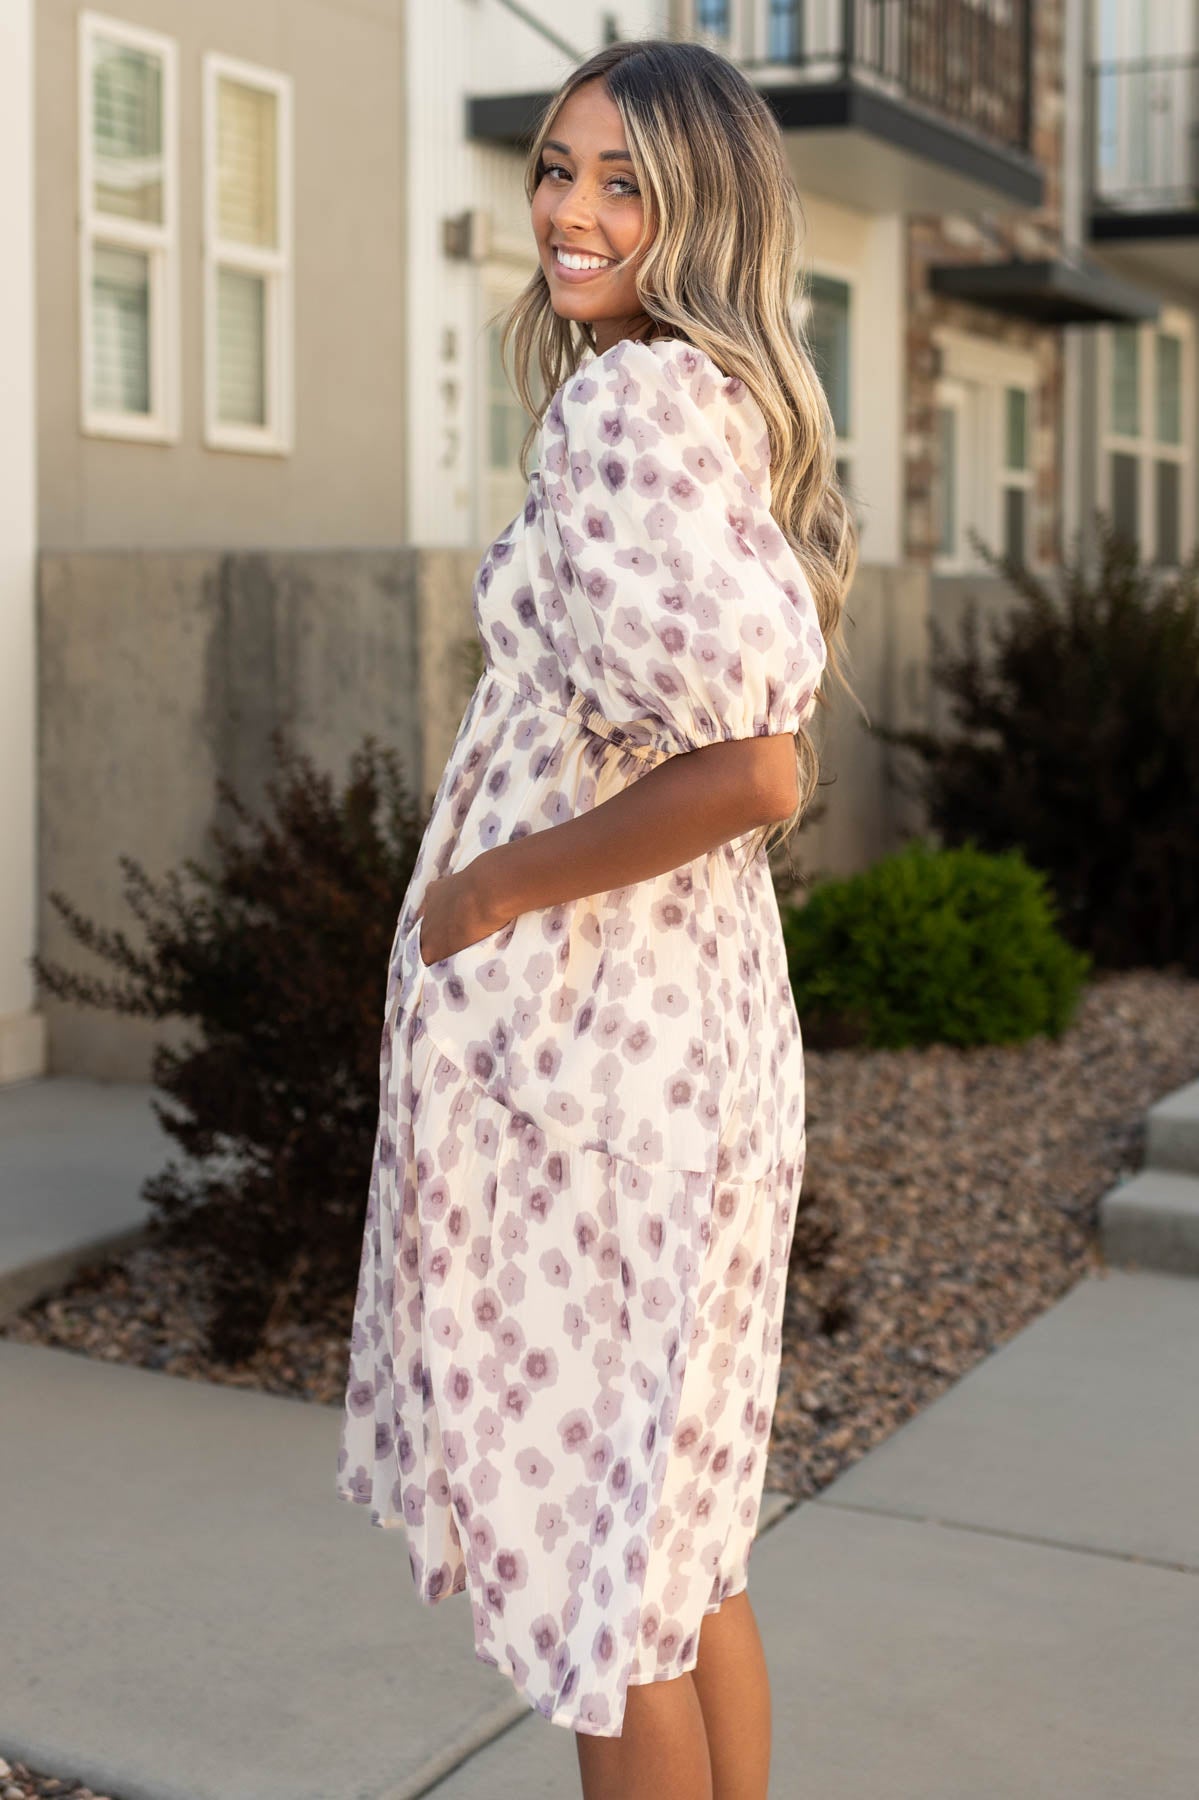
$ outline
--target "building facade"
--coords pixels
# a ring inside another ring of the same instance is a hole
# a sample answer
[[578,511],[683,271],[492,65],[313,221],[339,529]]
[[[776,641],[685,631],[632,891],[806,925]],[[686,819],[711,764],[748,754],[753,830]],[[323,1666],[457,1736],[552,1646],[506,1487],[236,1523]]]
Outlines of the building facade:
[[[336,771],[367,730],[398,747],[416,788],[431,796],[478,665],[470,631],[471,579],[480,553],[524,501],[516,454],[528,423],[498,356],[502,314],[537,268],[522,178],[530,122],[569,68],[606,40],[655,34],[697,37],[739,61],[773,106],[804,207],[807,280],[795,303],[829,396],[862,556],[846,616],[851,677],[872,721],[901,725],[929,718],[928,623],[952,620],[972,595],[1001,608],[1009,596],[975,541],[1048,571],[1101,505],[1167,573],[1192,549],[1198,512],[1196,325],[1199,308],[1199,5],[1187,0],[804,0],[643,0],[611,8],[574,0],[309,0],[107,0],[15,0],[5,11],[3,208],[21,279],[6,284],[4,605],[7,871],[0,928],[0,1079],[57,1070],[143,1078],[158,1031],[34,995],[29,954],[82,964],[50,898],[59,889],[109,929],[128,925],[118,855],[134,855],[156,873],[204,850],[223,776],[251,803],[264,795],[275,725]],[[893,848],[913,821],[880,748],[846,704],[822,744],[830,803],[804,826],[805,869],[843,872]]]

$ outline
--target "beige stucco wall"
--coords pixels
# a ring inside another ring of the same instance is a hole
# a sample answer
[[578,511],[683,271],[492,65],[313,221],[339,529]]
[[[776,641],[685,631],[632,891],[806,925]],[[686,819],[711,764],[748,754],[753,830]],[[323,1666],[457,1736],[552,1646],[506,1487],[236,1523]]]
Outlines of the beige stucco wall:
[[[100,13],[177,38],[179,62],[179,121],[182,428],[178,444],[154,445],[83,436],[80,427],[80,352],[77,225],[78,153],[77,0],[37,0],[36,17],[36,142],[40,541],[43,548],[395,545],[409,536],[404,511],[404,109],[402,0],[202,0],[115,0]],[[288,456],[209,450],[202,443],[202,204],[201,57],[210,49],[290,75],[294,121],[295,448]]]

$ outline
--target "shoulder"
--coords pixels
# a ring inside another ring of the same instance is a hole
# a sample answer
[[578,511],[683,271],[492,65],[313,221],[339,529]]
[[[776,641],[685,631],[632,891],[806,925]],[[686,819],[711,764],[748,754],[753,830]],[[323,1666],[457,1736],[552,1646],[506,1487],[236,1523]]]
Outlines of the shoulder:
[[648,420],[665,439],[701,435],[722,439],[742,472],[757,491],[769,494],[770,442],[763,415],[748,385],[740,377],[727,375],[706,352],[680,337],[649,340],[623,339],[588,360],[564,382],[550,409],[550,430],[595,432],[610,442],[637,430],[641,420]]
[[685,394],[701,406],[735,403],[748,391],[739,379],[727,377],[708,354],[681,338],[661,338],[650,341],[622,338],[604,352],[593,356],[564,384],[567,397],[573,402],[584,402],[597,396],[636,398],[635,390],[647,389]]

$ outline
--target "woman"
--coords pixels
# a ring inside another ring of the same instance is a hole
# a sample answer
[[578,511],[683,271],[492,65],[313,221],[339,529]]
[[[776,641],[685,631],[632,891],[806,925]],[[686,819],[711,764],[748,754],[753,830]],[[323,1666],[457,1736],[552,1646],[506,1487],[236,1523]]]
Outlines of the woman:
[[808,732],[856,557],[856,537],[834,478],[832,418],[791,316],[798,276],[797,202],[771,112],[735,66],[698,45],[646,40],[606,47],[569,77],[538,128],[526,175],[540,268],[507,319],[522,400],[536,414],[527,375],[534,357],[550,400],[536,428],[538,455],[524,508],[482,558],[473,605],[487,659],[442,778],[393,941],[383,1034],[381,1101],[353,1335],[338,1489],[382,1526],[403,1525],[420,1600],[470,1591],[476,1647],[545,1718],[575,1731],[585,1800],[765,1796],[770,1749],[770,1689],[746,1585],[779,1373],[785,1280],[805,1152],[802,1048],[765,846],[775,825],[798,823],[817,782]]

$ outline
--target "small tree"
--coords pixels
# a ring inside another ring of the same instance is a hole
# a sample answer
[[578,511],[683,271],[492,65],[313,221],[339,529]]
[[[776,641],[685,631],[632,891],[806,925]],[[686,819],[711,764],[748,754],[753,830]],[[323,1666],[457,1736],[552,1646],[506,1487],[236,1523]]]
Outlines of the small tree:
[[379,1100],[379,1052],[389,952],[400,905],[420,846],[424,820],[404,784],[397,756],[368,737],[352,759],[342,794],[275,730],[270,738],[279,774],[266,785],[274,816],[254,820],[226,780],[217,787],[249,837],[213,827],[216,861],[211,870],[190,857],[157,886],[133,857],[120,856],[128,905],[145,928],[146,949],[89,921],[58,891],[49,896],[75,938],[113,964],[125,979],[109,985],[33,958],[39,980],[57,997],[156,1019],[178,1016],[196,1025],[196,1039],[183,1051],[155,1046],[151,1076],[175,1107],[153,1102],[155,1114],[191,1162],[183,1169],[173,1161],[140,1190],[153,1209],[150,1231],[193,1250],[211,1298],[209,1349],[219,1360],[236,1361],[253,1352],[272,1318],[287,1310],[308,1321],[341,1306],[356,1277]]
[[1093,574],[1082,559],[1079,536],[1054,592],[1048,581],[990,552],[975,532],[971,537],[986,562],[1003,574],[1023,600],[990,626],[992,655],[981,653],[974,601],[963,616],[961,653],[950,651],[937,621],[932,622],[931,676],[949,696],[953,726],[942,732],[873,726],[876,735],[919,759],[914,785],[925,803],[930,825],[949,846],[971,841],[992,852],[1016,848],[1052,882],[1065,935],[1104,967],[1180,965],[1187,974],[1199,974],[1199,832],[1196,827],[1199,780],[1199,547],[1174,577],[1141,565],[1135,548],[1096,512],[1097,557]]

